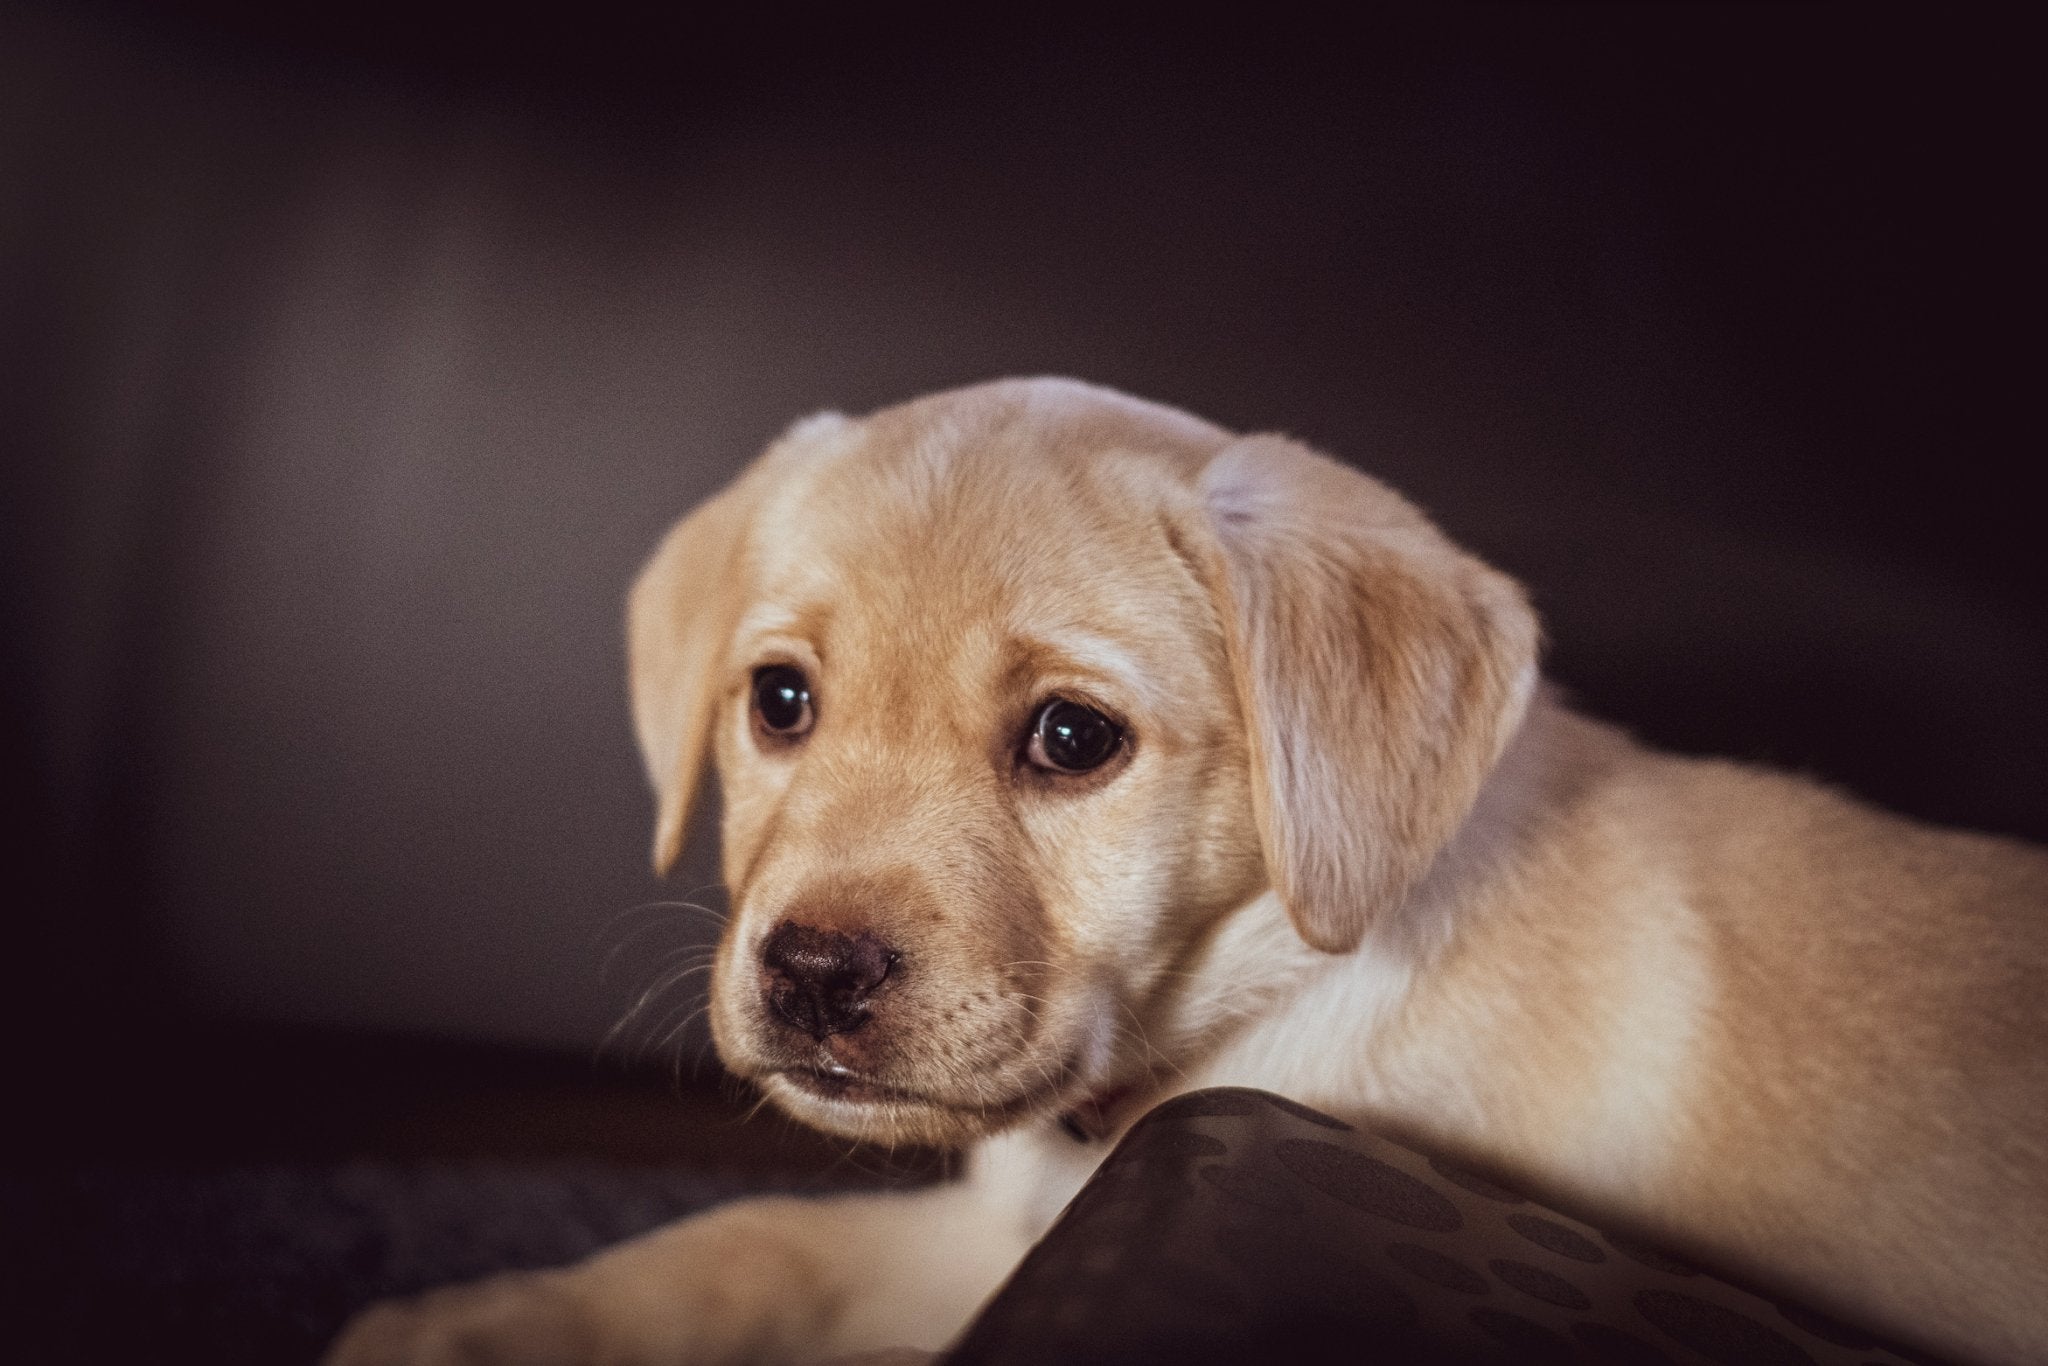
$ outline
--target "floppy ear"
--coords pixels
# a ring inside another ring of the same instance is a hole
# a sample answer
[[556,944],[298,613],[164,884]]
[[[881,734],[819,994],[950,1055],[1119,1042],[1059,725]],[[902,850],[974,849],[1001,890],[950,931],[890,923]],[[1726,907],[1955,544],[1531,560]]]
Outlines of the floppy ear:
[[745,599],[747,536],[764,493],[806,455],[818,453],[854,425],[837,413],[823,413],[800,422],[727,487],[672,528],[636,580],[627,603],[627,654],[632,713],[642,756],[658,802],[652,861],[656,874],[666,874],[680,854],[690,806],[698,786],[716,716],[722,672]]
[[1319,949],[1343,953],[1356,947],[1374,918],[1399,906],[1467,816],[1485,778],[1520,722],[1535,681],[1538,626],[1517,584],[1452,545],[1416,508],[1378,482],[1282,437],[1241,439],[1212,458],[1202,473],[1201,493],[1220,556],[1218,595],[1235,683],[1250,738],[1254,813],[1270,879],[1302,938]]

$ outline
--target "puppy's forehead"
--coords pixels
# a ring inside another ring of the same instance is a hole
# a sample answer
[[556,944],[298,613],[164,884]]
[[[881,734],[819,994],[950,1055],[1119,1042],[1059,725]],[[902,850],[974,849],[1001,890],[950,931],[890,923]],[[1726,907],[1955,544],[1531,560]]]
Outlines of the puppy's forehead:
[[1166,508],[1225,435],[1205,426],[1083,403],[1010,403],[965,412],[892,410],[869,419],[859,437],[790,481],[764,508],[751,537],[756,597],[748,623],[862,650],[895,646],[932,662],[967,651],[991,657],[1009,643],[1041,645],[1073,662],[1114,675],[1139,671],[1186,641],[1192,617],[1207,617],[1206,602],[1166,530]]

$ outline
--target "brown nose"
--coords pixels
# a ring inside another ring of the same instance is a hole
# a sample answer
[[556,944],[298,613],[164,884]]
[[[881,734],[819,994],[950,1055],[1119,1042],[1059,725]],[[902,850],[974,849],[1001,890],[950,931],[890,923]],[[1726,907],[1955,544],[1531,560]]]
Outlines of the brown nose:
[[771,1011],[783,1021],[821,1042],[830,1036],[855,1032],[868,1020],[867,1000],[889,975],[900,955],[873,933],[846,934],[785,921],[769,935],[763,947],[766,1001]]

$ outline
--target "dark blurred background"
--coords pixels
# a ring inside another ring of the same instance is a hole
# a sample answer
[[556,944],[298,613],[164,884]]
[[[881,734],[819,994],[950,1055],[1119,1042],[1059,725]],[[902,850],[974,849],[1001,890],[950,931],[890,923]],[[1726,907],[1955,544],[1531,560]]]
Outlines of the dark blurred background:
[[[801,413],[870,407],[992,375],[1065,372],[1180,405],[1237,428],[1289,430],[1385,477],[1532,590],[1550,628],[1550,670],[1586,704],[1660,744],[1805,769],[1914,816],[2044,838],[2048,673],[2032,428],[2009,352],[2029,330],[2017,213],[2039,156],[2018,99],[2020,39],[1982,15],[1835,5],[1370,10],[1340,29],[1123,19],[1023,8],[947,20],[645,18],[609,3],[492,15],[425,0],[404,6],[12,5],[0,10],[0,627],[12,883],[5,1010],[18,1140],[127,1146],[246,1144],[257,1131],[354,1150],[418,1138],[422,1106],[511,1077],[505,1110],[465,1132],[537,1142],[515,1058],[559,1058],[555,1082],[696,1061],[689,983],[667,990],[606,1049],[606,1030],[714,927],[710,917],[648,902],[715,898],[715,843],[701,831],[672,886],[645,873],[651,811],[625,719],[621,594],[662,529]],[[570,1106],[551,1143],[619,1143]]]

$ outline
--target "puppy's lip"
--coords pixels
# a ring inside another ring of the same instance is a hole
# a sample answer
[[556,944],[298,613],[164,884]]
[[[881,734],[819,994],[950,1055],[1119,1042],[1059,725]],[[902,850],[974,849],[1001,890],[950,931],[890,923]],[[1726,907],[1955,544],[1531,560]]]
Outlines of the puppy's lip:
[[852,1104],[904,1103],[935,1104],[932,1100],[916,1093],[872,1081],[842,1067],[832,1068],[795,1067],[779,1070],[769,1075],[782,1078],[806,1094],[822,1099]]
[[[1025,1092],[1005,1098],[985,1100],[959,1100],[922,1093],[874,1081],[842,1067],[819,1068],[800,1066],[779,1068],[768,1073],[765,1080],[782,1080],[808,1098],[857,1106],[914,1106],[976,1116],[982,1119],[999,1121],[1037,1109],[1052,1113],[1061,1108],[1060,1096],[1069,1089],[1088,1090],[1084,1083]],[[1072,1077],[1072,1067],[1065,1067],[1057,1075]]]

